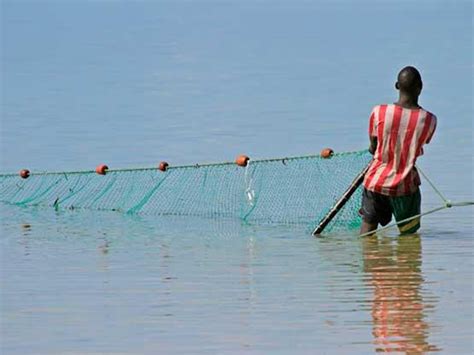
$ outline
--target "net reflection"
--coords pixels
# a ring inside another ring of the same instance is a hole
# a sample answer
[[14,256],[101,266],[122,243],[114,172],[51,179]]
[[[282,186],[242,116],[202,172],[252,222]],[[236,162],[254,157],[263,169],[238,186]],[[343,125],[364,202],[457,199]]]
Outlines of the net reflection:
[[370,237],[363,240],[364,271],[368,274],[367,281],[373,289],[373,297],[371,309],[373,328],[374,344],[377,352],[403,352],[409,354],[418,354],[430,351],[437,351],[442,350],[430,342],[429,337],[430,325],[426,318],[426,311],[435,307],[431,297],[429,302],[423,295],[422,287],[425,280],[421,271],[422,259],[421,238],[417,235],[394,238],[380,237]]

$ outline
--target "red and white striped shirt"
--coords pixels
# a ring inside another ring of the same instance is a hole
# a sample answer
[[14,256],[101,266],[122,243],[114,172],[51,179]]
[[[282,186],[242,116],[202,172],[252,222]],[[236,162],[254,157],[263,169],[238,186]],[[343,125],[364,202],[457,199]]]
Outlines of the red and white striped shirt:
[[369,136],[377,138],[377,146],[372,163],[364,179],[364,185],[366,189],[385,195],[394,196],[408,195],[415,192],[421,183],[415,164],[417,157],[423,154],[423,145],[429,143],[436,128],[437,117],[424,109],[409,109],[393,104],[376,106],[372,111],[369,121]]

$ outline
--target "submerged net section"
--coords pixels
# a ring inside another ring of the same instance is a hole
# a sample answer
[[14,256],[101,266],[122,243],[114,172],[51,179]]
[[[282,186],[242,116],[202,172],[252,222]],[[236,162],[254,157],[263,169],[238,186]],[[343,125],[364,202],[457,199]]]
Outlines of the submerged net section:
[[[259,223],[307,224],[309,228],[316,225],[343,193],[355,177],[370,161],[371,155],[366,151],[335,154],[331,159],[324,159],[319,156],[310,156],[250,161],[247,167],[241,167],[233,163],[225,163],[170,167],[164,173],[155,168],[109,170],[106,175],[99,175],[94,171],[46,173],[34,173],[26,180],[15,174],[0,174],[0,202],[24,206],[49,206],[59,209],[64,208],[73,209],[77,208],[120,211],[126,213],[140,213],[156,215],[171,215],[239,218],[250,223]],[[329,225],[327,230],[348,230],[359,226],[360,220],[358,213],[361,192],[360,188]]]

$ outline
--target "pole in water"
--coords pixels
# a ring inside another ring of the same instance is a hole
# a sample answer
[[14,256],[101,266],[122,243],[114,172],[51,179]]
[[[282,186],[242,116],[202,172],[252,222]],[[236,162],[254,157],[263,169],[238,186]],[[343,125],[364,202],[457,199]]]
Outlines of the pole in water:
[[316,236],[321,234],[325,228],[337,214],[341,210],[357,189],[362,183],[364,179],[364,177],[370,166],[371,162],[356,176],[356,177],[348,188],[320,222],[314,230],[312,234]]

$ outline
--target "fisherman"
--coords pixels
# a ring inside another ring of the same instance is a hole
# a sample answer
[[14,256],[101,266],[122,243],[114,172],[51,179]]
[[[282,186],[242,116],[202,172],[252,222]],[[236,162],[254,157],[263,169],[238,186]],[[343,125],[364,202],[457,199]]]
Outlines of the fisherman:
[[[395,87],[399,92],[399,100],[393,104],[384,104],[373,107],[369,121],[370,152],[375,156],[365,176],[363,183],[364,187],[360,212],[363,222],[360,230],[361,234],[376,230],[379,224],[385,227],[390,221],[393,214],[397,222],[420,214],[421,196],[419,188],[420,178],[415,166],[416,158],[423,154],[423,145],[429,143],[436,128],[437,119],[435,115],[424,109],[417,102],[422,89],[422,80],[419,71],[411,66],[407,66],[399,72]],[[397,225],[401,234],[415,233],[420,227],[420,217],[411,220]]]

